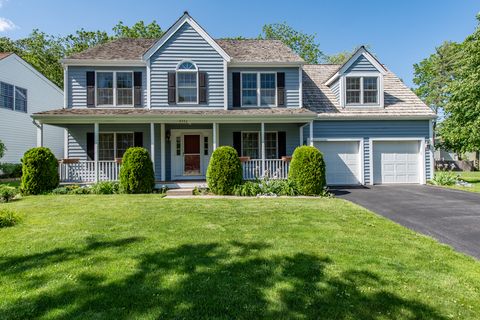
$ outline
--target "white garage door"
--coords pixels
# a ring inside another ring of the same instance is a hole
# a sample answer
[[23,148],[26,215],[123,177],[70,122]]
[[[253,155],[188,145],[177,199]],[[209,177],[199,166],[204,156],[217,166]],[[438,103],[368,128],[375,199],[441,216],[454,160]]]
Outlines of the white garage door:
[[360,184],[360,170],[359,141],[323,141],[321,142],[315,142],[315,146],[323,153],[326,166],[326,180],[328,185],[353,185]]
[[377,184],[415,183],[420,183],[420,174],[419,161],[420,143],[417,141],[378,141],[373,143],[373,163],[374,183]]

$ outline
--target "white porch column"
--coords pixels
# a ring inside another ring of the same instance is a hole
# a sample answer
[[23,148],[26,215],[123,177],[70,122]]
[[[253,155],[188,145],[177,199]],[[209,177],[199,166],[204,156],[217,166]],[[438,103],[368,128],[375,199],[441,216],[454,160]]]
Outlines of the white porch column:
[[166,180],[166,176],[165,159],[165,143],[166,145],[165,138],[165,124],[163,123],[161,123],[160,132],[160,145],[161,151],[160,149],[161,157],[161,180],[164,181]]
[[301,127],[300,125],[299,132],[299,146],[302,146],[303,144],[303,135],[304,125],[302,125]]
[[312,146],[313,146],[313,121],[310,121],[309,130],[309,135],[310,141],[309,145]]
[[265,141],[265,124],[263,121],[261,124],[261,150],[262,168],[262,177],[265,173],[266,166],[265,160],[266,162]]
[[218,139],[218,127],[219,129],[218,123],[213,123],[213,151],[215,151],[218,147],[219,146]]
[[43,147],[44,142],[43,137],[43,124],[39,122],[37,124],[37,147]]
[[150,152],[151,160],[153,165],[154,173],[155,171],[155,125],[154,123],[150,123],[150,143],[151,141]]
[[99,123],[94,123],[94,158],[95,178],[95,182],[98,182],[99,180],[99,162],[98,164],[99,158]]

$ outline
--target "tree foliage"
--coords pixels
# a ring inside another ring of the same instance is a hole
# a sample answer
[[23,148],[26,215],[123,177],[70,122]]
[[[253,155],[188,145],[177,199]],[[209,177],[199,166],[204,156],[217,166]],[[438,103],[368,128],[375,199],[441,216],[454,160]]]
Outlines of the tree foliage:
[[0,139],[0,160],[4,155],[5,151],[7,150],[3,142]]
[[59,36],[49,35],[37,29],[33,30],[28,37],[16,40],[12,40],[6,37],[0,37],[0,52],[13,52],[29,63],[58,86],[63,88],[63,69],[61,63],[61,59],[95,46],[116,39],[125,37],[138,38],[159,38],[163,33],[161,27],[154,21],[147,25],[142,21],[137,22],[131,26],[126,25],[121,21],[112,28],[112,34],[102,30],[90,31],[81,29],[72,34],[65,36]]
[[477,16],[478,24],[473,34],[467,37],[462,43],[446,42],[437,48],[435,53],[414,66],[415,72],[414,82],[417,86],[416,93],[436,112],[443,111],[443,118],[436,131],[441,138],[441,146],[450,150],[461,153],[480,150],[480,26],[480,16]]
[[[359,45],[352,50],[350,51],[343,51],[336,54],[330,55],[326,55],[324,58],[325,62],[332,64],[343,64],[349,60],[352,56],[360,47]],[[369,45],[365,45],[366,48],[369,48]]]
[[285,22],[281,23],[267,24],[262,27],[263,34],[259,38],[268,39],[275,39],[280,40],[289,47],[309,64],[317,64],[324,57],[319,45],[316,41],[316,34],[308,34],[295,30]]

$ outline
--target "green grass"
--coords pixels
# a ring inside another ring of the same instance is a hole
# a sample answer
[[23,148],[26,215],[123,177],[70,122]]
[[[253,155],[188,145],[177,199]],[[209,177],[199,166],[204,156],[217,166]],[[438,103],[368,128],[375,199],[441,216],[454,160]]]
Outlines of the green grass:
[[480,193],[480,171],[475,171],[477,172],[458,172],[459,177],[463,180],[472,184],[472,187],[466,187],[454,185],[452,186],[441,186],[444,187],[471,192],[475,192]]
[[417,234],[346,201],[338,199],[167,199],[155,195],[92,196],[36,196],[0,206],[21,212],[22,222],[16,226],[0,230],[0,318],[6,319],[341,319],[480,319],[480,263],[424,236]]

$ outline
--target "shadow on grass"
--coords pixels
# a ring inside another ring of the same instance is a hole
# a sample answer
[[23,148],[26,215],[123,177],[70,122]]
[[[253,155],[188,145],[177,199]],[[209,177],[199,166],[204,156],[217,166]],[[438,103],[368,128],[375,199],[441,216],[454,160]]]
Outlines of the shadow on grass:
[[[261,242],[241,242],[237,241],[224,244],[216,243],[185,245],[136,256],[137,266],[129,275],[118,280],[108,279],[105,275],[85,273],[77,274],[77,280],[74,285],[65,285],[46,291],[34,292],[0,308],[0,314],[10,318],[27,318],[48,317],[57,319],[90,318],[128,319],[142,317],[168,319],[275,319],[279,318],[334,319],[374,319],[382,317],[416,319],[444,319],[435,309],[420,302],[403,298],[391,292],[385,291],[378,287],[388,284],[386,280],[371,272],[359,270],[350,270],[335,276],[325,273],[325,268],[334,263],[330,258],[304,253],[288,255],[266,255],[269,245]],[[110,242],[90,239],[82,250],[59,249],[41,254],[23,257],[8,257],[0,260],[0,276],[7,276],[26,270],[33,272],[32,268],[40,268],[89,255],[107,248],[120,248],[144,240],[141,238],[128,238]],[[53,279],[39,278],[38,280],[46,282]]]

